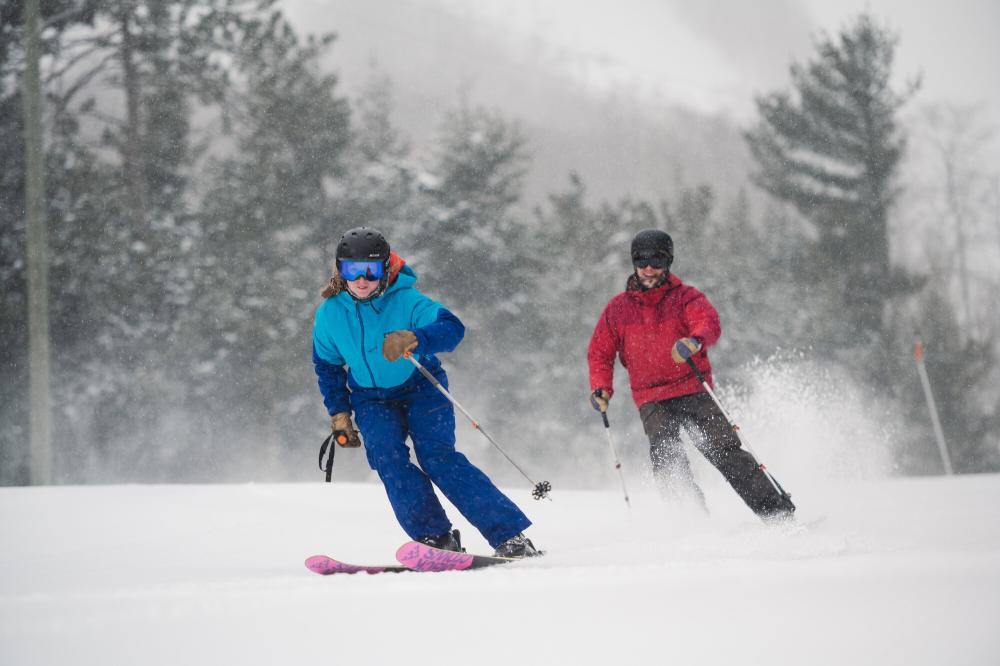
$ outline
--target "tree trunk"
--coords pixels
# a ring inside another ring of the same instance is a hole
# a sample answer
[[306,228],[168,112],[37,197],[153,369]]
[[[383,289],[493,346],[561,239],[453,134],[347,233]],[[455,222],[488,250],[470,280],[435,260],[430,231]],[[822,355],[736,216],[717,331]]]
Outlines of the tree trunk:
[[127,182],[128,208],[135,231],[143,229],[147,211],[145,171],[141,141],[141,83],[134,56],[135,44],[131,33],[129,7],[125,5],[119,18],[122,37],[121,52],[127,115],[125,131],[125,143],[123,147],[123,166]]
[[975,323],[972,313],[967,256],[967,245],[966,222],[956,174],[956,161],[957,157],[950,148],[945,155],[946,187],[946,194],[947,204],[954,222],[954,226],[958,264],[958,277],[960,289],[962,308],[964,341],[975,336]]
[[44,198],[44,156],[42,136],[40,66],[39,0],[28,0],[25,5],[26,51],[26,65],[24,79],[24,100],[26,167],[27,286],[28,292],[30,410],[31,483],[39,485],[52,483],[51,408],[48,291],[48,253]]

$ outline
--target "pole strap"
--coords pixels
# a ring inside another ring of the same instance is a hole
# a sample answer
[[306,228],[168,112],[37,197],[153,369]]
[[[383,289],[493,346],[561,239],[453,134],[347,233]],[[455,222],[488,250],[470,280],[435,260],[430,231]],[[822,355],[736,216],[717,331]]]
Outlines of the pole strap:
[[[332,473],[336,446],[334,440],[334,433],[332,432],[324,441],[320,449],[318,462],[320,470],[326,472],[325,481],[329,483],[332,481]],[[328,450],[329,453],[327,462],[324,468],[323,459]]]

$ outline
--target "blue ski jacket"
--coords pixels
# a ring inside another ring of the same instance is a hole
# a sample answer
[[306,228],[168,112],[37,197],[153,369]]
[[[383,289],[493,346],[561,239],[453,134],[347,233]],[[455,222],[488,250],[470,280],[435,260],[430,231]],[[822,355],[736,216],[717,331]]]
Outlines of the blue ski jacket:
[[421,364],[436,375],[444,374],[434,353],[453,351],[464,337],[465,328],[460,320],[440,304],[419,292],[415,287],[417,276],[411,268],[404,264],[383,294],[368,301],[358,302],[345,290],[325,300],[316,311],[313,333],[313,360],[325,406],[330,414],[353,411],[349,393],[361,390],[376,389],[392,389],[406,383],[417,369],[404,357],[392,363],[382,356],[382,347],[384,335],[397,330],[411,330],[419,341],[413,353]]

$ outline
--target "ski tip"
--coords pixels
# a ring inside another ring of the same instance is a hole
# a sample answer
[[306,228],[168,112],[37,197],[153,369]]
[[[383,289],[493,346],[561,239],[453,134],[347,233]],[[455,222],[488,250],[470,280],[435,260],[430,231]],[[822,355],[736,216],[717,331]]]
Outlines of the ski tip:
[[396,565],[355,565],[342,562],[325,555],[314,555],[307,558],[304,563],[309,570],[321,575],[366,573],[371,574],[409,571],[408,567]]
[[307,568],[314,571],[321,569],[325,562],[325,561],[331,559],[324,555],[313,555],[305,559],[304,563]]
[[305,559],[304,563],[307,569],[315,573],[322,575],[326,575],[342,571],[345,568],[343,564],[325,555],[314,555]]

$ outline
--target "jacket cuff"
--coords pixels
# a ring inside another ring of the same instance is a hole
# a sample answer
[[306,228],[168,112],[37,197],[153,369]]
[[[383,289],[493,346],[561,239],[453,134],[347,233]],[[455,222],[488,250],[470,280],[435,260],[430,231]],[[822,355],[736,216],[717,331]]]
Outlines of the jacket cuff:
[[426,355],[433,352],[428,352],[429,340],[425,332],[419,328],[412,330],[418,342],[417,346],[413,351],[417,354]]

